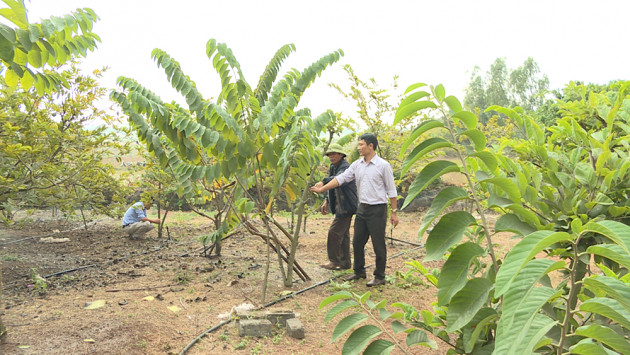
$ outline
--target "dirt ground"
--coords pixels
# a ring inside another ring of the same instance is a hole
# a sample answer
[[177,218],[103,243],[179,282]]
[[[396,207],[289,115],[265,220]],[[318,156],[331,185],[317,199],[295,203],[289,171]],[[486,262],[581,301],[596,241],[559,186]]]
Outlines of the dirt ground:
[[[292,288],[283,287],[275,256],[272,256],[266,301],[262,301],[262,287],[267,254],[265,245],[260,238],[242,233],[225,240],[221,259],[202,256],[198,237],[211,230],[210,221],[188,213],[172,213],[167,221],[171,239],[158,239],[156,230],[139,240],[125,239],[117,219],[99,218],[86,231],[79,222],[52,221],[48,212],[37,217],[31,216],[22,224],[0,230],[0,256],[4,284],[2,318],[9,331],[7,343],[0,346],[0,354],[178,354],[200,334],[221,322],[220,315],[245,302],[260,307],[282,297],[288,291],[296,292],[349,271],[329,271],[318,266],[326,261],[326,231],[333,217],[316,215],[309,218],[298,249],[297,260],[312,280],[304,282],[298,279]],[[371,291],[373,300],[403,301],[421,309],[431,309],[430,303],[435,300],[435,291],[419,278],[406,278],[402,276],[410,269],[404,261],[422,258],[425,250],[400,241],[388,242],[388,256],[393,257],[387,263],[388,285],[370,289],[362,282],[350,283],[337,279],[288,298],[266,309],[289,309],[297,313],[305,328],[305,340],[292,339],[282,328],[274,329],[273,335],[265,338],[239,337],[235,321],[221,327],[201,338],[186,354],[340,354],[343,342],[330,343],[332,332],[341,316],[326,325],[324,318],[328,307],[320,311],[319,304],[324,298],[342,289],[360,293]],[[387,235],[417,244],[417,229],[423,213],[400,213],[400,226]],[[449,346],[438,340],[439,351],[416,347],[413,354],[445,354]],[[69,238],[66,243],[43,243],[40,237]],[[369,242],[366,252],[366,263],[373,263],[374,255]],[[85,309],[99,304],[104,305],[95,309]],[[438,262],[424,266],[440,267]]]

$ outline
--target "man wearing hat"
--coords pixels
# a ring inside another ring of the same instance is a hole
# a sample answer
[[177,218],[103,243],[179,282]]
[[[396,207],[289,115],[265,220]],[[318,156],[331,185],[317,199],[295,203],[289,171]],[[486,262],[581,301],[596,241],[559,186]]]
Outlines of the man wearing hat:
[[[358,199],[356,185],[355,181],[350,181],[334,189],[328,191],[327,197],[321,206],[321,213],[325,215],[329,206],[335,217],[328,231],[327,246],[327,251],[329,263],[320,265],[321,267],[332,270],[348,269],[351,268],[350,247],[350,228],[352,217],[356,212]],[[329,147],[325,154],[329,159],[331,163],[328,176],[323,181],[316,184],[316,186],[323,186],[332,180],[338,175],[345,171],[350,165],[346,159],[346,155],[343,148],[338,143],[333,143]]]

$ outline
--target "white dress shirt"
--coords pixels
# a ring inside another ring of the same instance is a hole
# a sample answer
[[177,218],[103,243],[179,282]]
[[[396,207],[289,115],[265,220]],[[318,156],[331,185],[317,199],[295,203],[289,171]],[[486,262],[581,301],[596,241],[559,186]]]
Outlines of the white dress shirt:
[[350,167],[341,174],[335,177],[340,185],[353,180],[356,180],[359,202],[371,205],[382,204],[386,204],[389,198],[393,198],[397,197],[396,187],[394,181],[393,171],[390,164],[379,156],[375,155],[367,164],[364,157],[352,163]]

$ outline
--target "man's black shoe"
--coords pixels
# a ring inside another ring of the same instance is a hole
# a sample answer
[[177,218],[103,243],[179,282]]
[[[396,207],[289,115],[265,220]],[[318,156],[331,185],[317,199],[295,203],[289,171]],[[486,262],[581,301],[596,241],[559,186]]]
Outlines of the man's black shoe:
[[385,279],[374,278],[374,279],[366,283],[367,287],[371,287],[383,285],[386,283]]
[[351,281],[361,279],[365,279],[366,277],[366,275],[361,275],[353,274],[346,277],[345,278],[346,281]]

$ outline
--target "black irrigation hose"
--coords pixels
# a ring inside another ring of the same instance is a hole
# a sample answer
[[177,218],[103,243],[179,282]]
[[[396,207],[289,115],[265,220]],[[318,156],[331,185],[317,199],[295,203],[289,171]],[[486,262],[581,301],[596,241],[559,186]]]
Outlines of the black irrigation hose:
[[[310,286],[296,292],[280,298],[274,301],[268,303],[262,306],[257,309],[258,310],[264,309],[290,298],[312,289],[328,283],[333,280],[344,276],[344,274],[340,274],[326,280]],[[188,344],[178,355],[183,355],[199,341],[203,337],[208,334],[218,329],[224,325],[228,324],[232,322],[233,318],[221,322],[209,329],[205,331],[199,335]],[[398,253],[387,258],[389,260],[397,257],[407,253],[424,247],[424,245],[419,245],[414,248]],[[370,264],[364,268],[370,268],[375,264]]]
[[418,247],[422,247],[425,245],[421,243],[420,244],[398,239],[392,237],[388,237],[385,239],[388,239],[392,241],[396,241],[404,243]]

